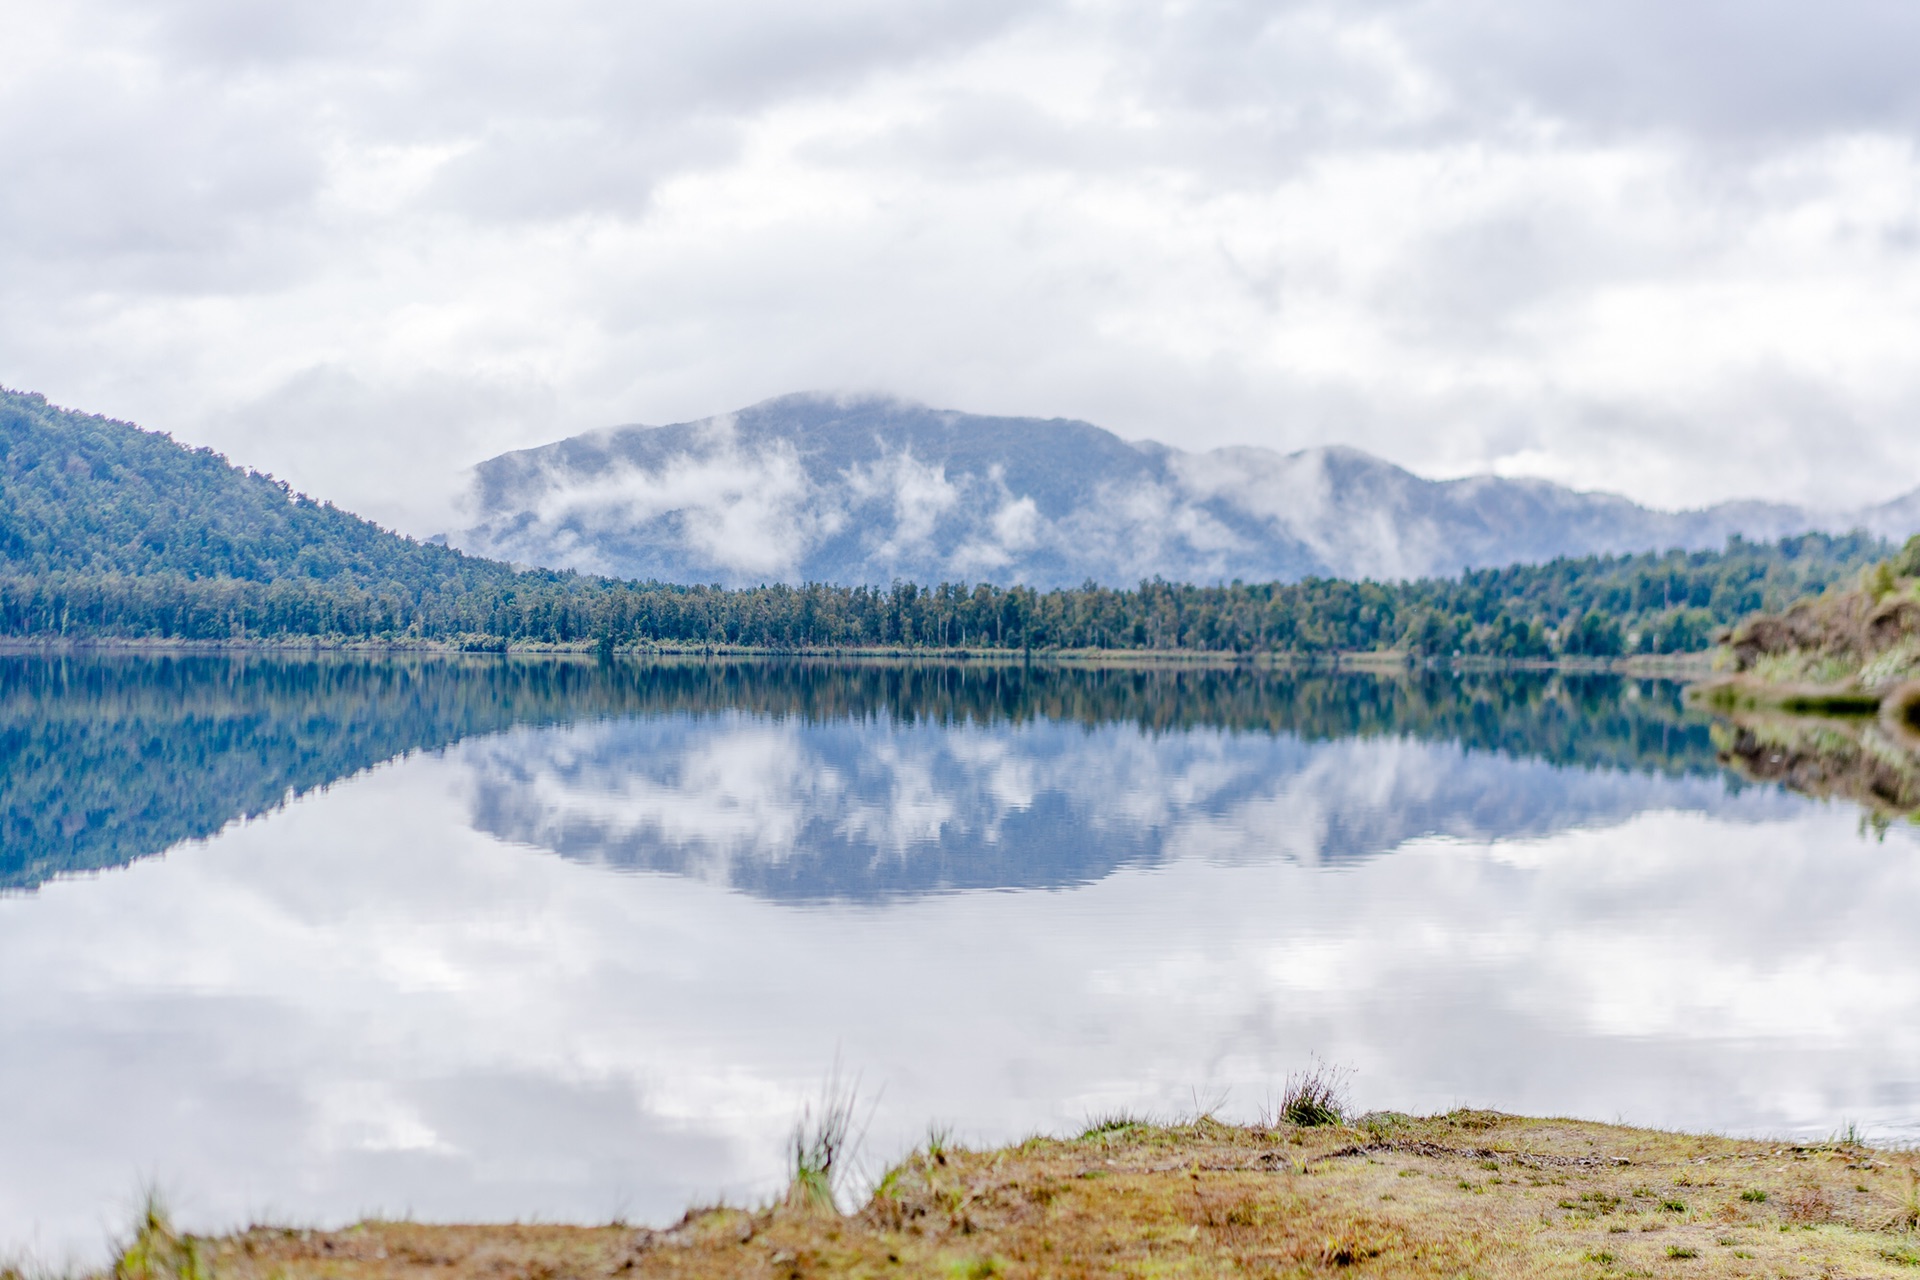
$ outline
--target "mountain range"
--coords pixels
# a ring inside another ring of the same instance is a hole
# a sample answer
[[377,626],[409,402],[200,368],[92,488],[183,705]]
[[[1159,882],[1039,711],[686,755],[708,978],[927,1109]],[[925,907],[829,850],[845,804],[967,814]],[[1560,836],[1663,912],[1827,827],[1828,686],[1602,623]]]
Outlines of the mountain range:
[[1434,481],[1355,449],[1329,446],[1289,454],[1244,445],[1199,452],[1121,437],[1083,421],[966,415],[887,397],[795,394],[697,422],[606,429],[489,459],[473,470],[472,524],[448,540],[469,553],[521,563],[629,578],[744,585],[766,582],[992,581],[1048,588],[1094,582],[1121,587],[1154,577],[1193,582],[1298,580],[1307,577],[1406,579],[1564,556],[1721,547],[1731,535],[1769,540],[1800,532],[1861,530],[1899,540],[1920,529],[1920,488],[1880,505],[1839,512],[1748,500],[1677,512],[1648,508],[1618,495],[1579,491],[1547,481],[1486,476]]

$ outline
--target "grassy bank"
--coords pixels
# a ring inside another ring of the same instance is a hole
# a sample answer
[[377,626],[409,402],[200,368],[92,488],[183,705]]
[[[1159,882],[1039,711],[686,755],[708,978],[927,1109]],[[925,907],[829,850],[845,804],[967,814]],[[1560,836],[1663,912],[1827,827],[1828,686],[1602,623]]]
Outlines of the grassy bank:
[[371,1221],[333,1232],[265,1227],[200,1240],[176,1235],[157,1215],[144,1223],[116,1267],[126,1280],[366,1280],[489,1277],[951,1276],[1311,1276],[1337,1272],[1384,1277],[1903,1276],[1920,1272],[1920,1157],[1844,1141],[1802,1146],[1462,1111],[1423,1119],[1376,1113],[1350,1124],[1231,1126],[1205,1119],[1171,1127],[1113,1118],[1072,1139],[1037,1138],[998,1150],[968,1151],[934,1140],[885,1175],[862,1207],[846,1216],[831,1207],[804,1161],[793,1191],[777,1206],[698,1208],[671,1229],[542,1225],[450,1226]]
[[1854,587],[1805,597],[1778,614],[1762,614],[1745,620],[1727,636],[1722,658],[1732,674],[1701,691],[1707,700],[1729,710],[1760,708],[1828,715],[1869,715],[1893,703],[1920,701],[1920,571],[1920,536],[1914,538],[1895,556],[1863,569]]

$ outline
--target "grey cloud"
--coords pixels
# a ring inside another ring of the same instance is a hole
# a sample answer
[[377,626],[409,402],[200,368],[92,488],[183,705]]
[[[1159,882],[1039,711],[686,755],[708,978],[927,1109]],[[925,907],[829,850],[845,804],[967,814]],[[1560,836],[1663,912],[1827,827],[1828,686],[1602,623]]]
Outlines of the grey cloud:
[[[302,369],[261,394],[196,424],[196,437],[224,450],[235,463],[272,471],[320,499],[357,489],[368,513],[426,537],[450,528],[458,515],[458,478],[467,465],[525,432],[562,420],[553,387],[542,379],[511,374],[458,377],[427,371],[396,379],[370,379],[331,363]],[[287,442],[265,456],[256,441],[278,434]]]
[[1369,4],[1220,2],[1125,13],[1112,26],[1135,57],[1138,79],[1206,118],[1265,108],[1269,124],[1353,142],[1364,137],[1410,142],[1557,126],[1608,137],[1645,133],[1710,142],[1782,140],[1837,133],[1910,130],[1920,123],[1920,96],[1905,53],[1920,42],[1920,13],[1896,0],[1852,0],[1815,7],[1784,0],[1583,4],[1576,0],[1378,0]]
[[1764,140],[1844,132],[1914,129],[1920,122],[1920,86],[1911,74],[1910,51],[1920,43],[1920,10],[1896,0],[1860,0],[1813,6],[1782,0],[1719,0],[1682,4],[1648,0],[1593,5],[1567,0],[1533,3],[1469,0],[1464,3],[1410,3],[1398,25],[1468,101],[1488,111],[1529,111],[1599,131],[1694,134],[1711,140]]
[[0,107],[0,144],[12,171],[0,204],[0,226],[5,232],[1,261],[63,291],[107,288],[190,295],[248,287],[286,274],[276,260],[296,246],[277,236],[271,247],[250,243],[269,219],[302,216],[318,185],[321,170],[302,129],[282,101],[245,106],[217,89],[205,94],[178,94],[137,77],[123,77],[108,59],[75,74],[60,67],[33,68],[14,81]]
[[336,0],[324,6],[251,4],[244,0],[163,0],[159,3],[138,5],[93,0],[93,20],[138,37],[137,42],[157,50],[185,68],[213,75],[280,74],[289,68],[365,52],[378,31],[391,26],[395,8],[372,0]]
[[[227,0],[171,0],[150,6],[100,2],[90,17],[129,45],[190,67],[236,71],[328,67],[335,76],[364,79],[362,88],[397,95],[421,93],[428,125],[466,119],[533,108],[562,113],[585,107],[677,106],[687,109],[764,104],[802,90],[830,88],[874,69],[947,53],[993,34],[1032,8],[1002,0],[972,4],[951,0],[892,6],[871,0],[833,0],[801,10],[767,0],[732,6],[723,12],[684,0],[630,7],[575,0],[531,9],[503,3],[433,3],[404,7],[350,2],[319,9],[263,9]],[[394,132],[423,122],[394,118],[383,123]]]
[[[719,20],[707,6],[548,6],[536,13],[509,6],[267,8],[207,0],[153,6],[95,4],[73,23],[98,41],[18,77],[0,118],[0,142],[15,168],[3,221],[13,245],[103,264],[125,285],[132,255],[191,255],[193,279],[162,279],[159,288],[235,287],[220,264],[242,254],[249,228],[271,217],[274,254],[323,229],[316,204],[329,154],[343,147],[448,146],[461,153],[434,187],[438,205],[478,217],[564,216],[603,209],[640,211],[654,182],[666,173],[720,164],[732,157],[742,117],[798,96],[832,91],[882,68],[900,68],[989,37],[1018,15],[1011,4],[932,4],[906,8],[854,0],[802,10],[772,3],[739,9]],[[248,264],[271,279],[270,253]]]
[[[651,178],[728,159],[744,117],[783,103],[851,90],[876,73],[908,74],[1017,30],[1040,31],[1064,53],[1098,49],[1111,59],[1101,91],[1117,108],[1063,129],[1012,90],[948,94],[926,120],[893,123],[902,147],[1032,165],[1202,168],[1213,182],[1269,172],[1274,159],[1356,145],[1481,136],[1523,116],[1612,131],[1813,133],[1910,127],[1919,96],[1899,52],[1913,44],[1920,20],[1907,6],[1861,2],[1816,11],[1793,5],[1414,3],[1264,5],[1217,3],[1104,15],[1014,3],[895,6],[852,0],[800,10],[772,3],[716,11],[702,5],[483,7],[269,9],[214,0],[181,0],[161,6],[96,5],[85,11],[114,57],[96,60],[85,97],[110,101],[129,88],[100,77],[131,64],[143,91],[134,108],[105,123],[120,148],[61,131],[60,121],[88,115],[81,101],[15,104],[13,119],[31,121],[76,180],[97,196],[144,155],[156,157],[146,201],[217,187],[220,206],[253,206],[225,165],[259,178],[279,170],[304,177],[267,185],[310,195],[313,156],[329,137],[365,144],[460,143],[470,148],[439,188],[444,198],[475,215],[556,215],[600,206],[640,210]],[[243,137],[192,121],[195,112],[214,116]],[[1146,127],[1120,120],[1136,104],[1152,118]],[[35,92],[75,79],[65,67]]]
[[1406,244],[1378,288],[1376,306],[1388,324],[1424,345],[1470,352],[1537,341],[1526,332],[1527,322],[1604,287],[1622,287],[1674,269],[1680,246],[1638,244],[1604,224],[1604,214],[1566,199],[1501,207],[1481,218],[1438,227]]
[[[274,11],[196,0],[141,6],[99,0],[16,23],[24,53],[0,93],[0,144],[11,170],[0,204],[0,378],[219,446],[385,520],[416,518],[383,478],[396,468],[443,492],[480,437],[503,449],[614,421],[690,419],[806,386],[876,387],[981,411],[1079,417],[1182,444],[1356,445],[1453,474],[1497,465],[1597,483],[1675,507],[1741,494],[1841,504],[1881,497],[1920,473],[1903,433],[1919,396],[1897,330],[1914,255],[1913,93],[1893,66],[1918,20],[1896,5],[1528,5],[1477,0],[1139,6],[841,0],[824,6],[368,5]],[[1770,468],[1738,455],[1751,407],[1779,422],[1791,405],[1820,405],[1841,441],[1790,437]],[[399,464],[359,468],[321,458],[304,432],[326,414],[335,445]],[[381,392],[348,403],[300,371],[326,366]],[[425,384],[442,389],[399,445],[393,425]],[[1737,336],[1686,364],[1663,356],[1715,329]],[[1616,349],[1666,323],[1676,336],[1652,352]],[[1841,465],[1847,456],[1888,460],[1892,482]],[[1737,325],[1715,325],[1721,296],[1741,307]],[[1772,411],[1765,398],[1784,383],[1806,389]],[[1833,349],[1849,323],[1864,341]]]
[[517,123],[493,128],[471,149],[453,158],[435,175],[430,198],[435,206],[481,220],[538,221],[595,214],[644,212],[659,180],[672,173],[702,166],[732,151],[740,132],[733,123],[701,117],[658,132],[643,127],[612,127],[600,119]]

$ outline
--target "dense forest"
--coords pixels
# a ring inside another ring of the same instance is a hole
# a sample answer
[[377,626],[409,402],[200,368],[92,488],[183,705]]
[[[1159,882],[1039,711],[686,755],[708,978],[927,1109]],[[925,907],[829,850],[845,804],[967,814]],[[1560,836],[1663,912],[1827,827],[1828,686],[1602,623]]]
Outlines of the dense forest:
[[1191,668],[916,662],[845,664],[741,659],[525,660],[511,657],[195,654],[153,656],[0,654],[0,890],[31,888],[55,876],[120,865],[220,829],[397,756],[525,725],[559,725],[612,717],[755,715],[823,723],[852,720],[1003,725],[1046,719],[1086,725],[1133,724],[1151,733],[1203,729],[1293,735],[1308,741],[1398,735],[1578,768],[1620,768],[1705,777],[1719,771],[1708,724],[1685,711],[1676,686],[1600,674],[1484,673],[1453,679],[1422,671],[1384,675]]
[[1891,548],[1867,535],[1807,535],[1768,545],[1733,541],[1723,551],[1572,558],[1409,583],[1331,580],[1202,586],[1151,581],[1126,590],[1100,586],[1042,592],[983,584],[771,585],[746,589],[614,580],[556,571],[525,571],[398,535],[275,480],[130,425],[56,408],[38,396],[0,391],[0,636],[30,639],[122,638],[197,641],[436,643],[481,650],[517,644],[595,646],[607,651],[646,646],[747,646],[787,651],[879,647],[1040,651],[1107,649],[1312,655],[1373,651],[1521,658],[1691,652],[1709,648],[1717,631],[1743,617],[1854,577]]

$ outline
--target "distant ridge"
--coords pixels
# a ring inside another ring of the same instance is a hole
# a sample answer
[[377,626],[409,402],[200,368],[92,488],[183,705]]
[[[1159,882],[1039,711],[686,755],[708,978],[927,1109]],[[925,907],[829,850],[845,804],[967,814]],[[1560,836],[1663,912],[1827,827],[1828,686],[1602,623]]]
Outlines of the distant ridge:
[[1390,579],[1453,575],[1469,569],[1601,553],[1718,548],[1733,534],[1765,541],[1801,532],[1862,530],[1898,540],[1920,528],[1920,489],[1880,506],[1836,514],[1749,500],[1676,513],[1651,509],[1614,494],[1581,492],[1542,480],[1478,477],[1434,482],[1355,449],[1334,446],[1286,454],[1247,446],[1192,453],[1151,442],[1130,442],[1085,422],[968,415],[891,398],[796,394],[695,423],[611,428],[492,458],[474,469],[472,525],[451,539],[468,552],[516,562],[631,578],[744,585],[769,581],[857,583],[987,581],[1037,586],[1128,585],[1153,577],[1192,582],[1297,580],[1309,576]]
[[[1206,551],[1211,532],[1169,501],[1154,512],[1088,468],[1057,472],[1019,455],[1022,438],[1057,443],[1061,424],[997,424],[1001,454],[985,464],[985,480],[1004,494],[977,542],[959,544],[962,557],[988,568],[970,583],[770,584],[729,591],[667,577],[638,581],[512,564],[402,537],[262,475],[128,424],[59,408],[36,396],[0,390],[0,637],[37,642],[404,644],[500,652],[511,646],[592,648],[608,658],[622,649],[741,647],[783,652],[875,648],[930,651],[1175,650],[1278,655],[1384,651],[1531,660],[1700,651],[1719,627],[1853,577],[1892,549],[1874,536],[1815,533],[1689,553],[1573,557],[1397,583],[1322,578],[1218,584],[1146,581],[1134,589],[1036,589],[1007,581],[1049,555],[1053,574],[1169,546]],[[791,439],[747,455],[732,421],[703,457],[611,474],[617,490],[660,504],[658,489],[680,503],[662,522],[694,543],[771,562],[794,553],[765,515],[783,499],[814,521],[815,533],[863,555],[862,574],[902,565],[964,524],[962,464],[925,465],[903,449],[878,467],[855,463],[832,475],[871,506],[885,498],[882,545],[840,511],[803,509],[810,482]],[[1109,460],[1165,465],[1173,451],[1129,445],[1084,424],[1063,424]],[[1323,477],[1352,462],[1366,475],[1406,476],[1356,454],[1321,454]],[[983,440],[942,419],[954,457]],[[688,474],[706,486],[707,508],[688,509]],[[663,537],[637,544],[642,554],[674,553],[678,545]],[[1043,507],[1028,479],[1050,484]],[[1082,545],[1061,541],[1078,527]]]

